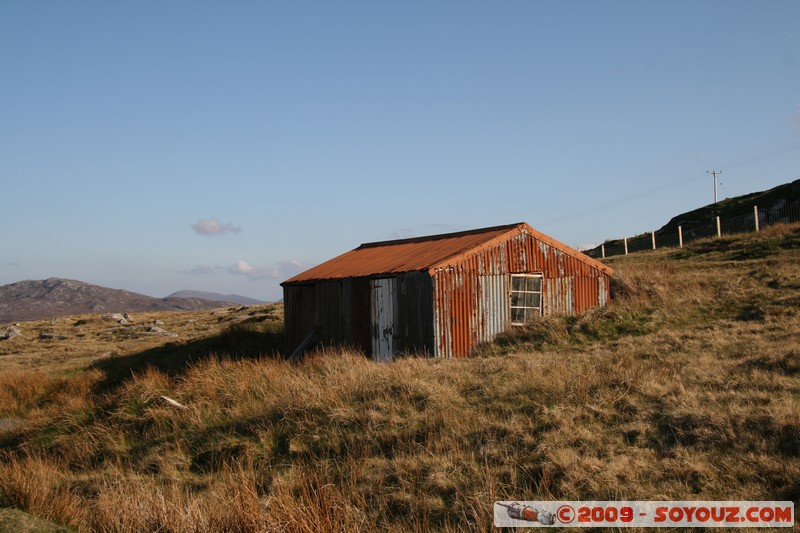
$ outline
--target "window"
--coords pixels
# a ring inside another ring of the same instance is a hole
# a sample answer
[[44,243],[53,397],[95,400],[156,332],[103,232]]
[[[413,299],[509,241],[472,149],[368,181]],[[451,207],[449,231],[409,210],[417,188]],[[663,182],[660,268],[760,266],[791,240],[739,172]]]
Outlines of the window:
[[518,326],[526,324],[535,318],[541,316],[542,277],[540,274],[526,275],[512,275],[511,280],[511,319],[512,325]]

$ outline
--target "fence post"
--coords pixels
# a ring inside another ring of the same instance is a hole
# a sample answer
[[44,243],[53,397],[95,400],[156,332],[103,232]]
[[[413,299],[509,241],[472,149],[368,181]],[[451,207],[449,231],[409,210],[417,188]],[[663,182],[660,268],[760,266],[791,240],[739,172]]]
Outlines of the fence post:
[[759,217],[757,204],[755,207],[754,205],[755,227],[755,232],[759,232]]
[[624,240],[624,249],[625,255],[628,255],[628,246],[627,237],[625,237]]
[[655,235],[654,231],[651,231],[652,247],[653,250],[657,249],[656,248],[656,242]]
[[720,218],[718,215],[716,218],[717,238],[721,237],[721,231]]
[[601,256],[604,260],[605,256],[605,249],[604,244],[601,244]]
[[679,247],[682,248],[683,246],[682,226],[679,225],[678,227],[678,231]]

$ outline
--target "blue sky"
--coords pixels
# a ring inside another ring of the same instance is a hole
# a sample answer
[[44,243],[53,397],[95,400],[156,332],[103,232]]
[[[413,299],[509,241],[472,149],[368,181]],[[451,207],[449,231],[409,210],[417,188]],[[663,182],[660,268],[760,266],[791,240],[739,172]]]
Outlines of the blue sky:
[[[712,186],[705,172],[800,140],[800,1],[503,1],[135,2],[0,0],[0,284],[63,276],[159,296],[190,287],[277,300],[282,279],[366,242],[525,221],[574,247],[660,227],[673,215],[711,202]],[[800,178],[800,149],[724,171],[721,197],[760,190]],[[664,191],[602,210],[598,206],[680,180]]]

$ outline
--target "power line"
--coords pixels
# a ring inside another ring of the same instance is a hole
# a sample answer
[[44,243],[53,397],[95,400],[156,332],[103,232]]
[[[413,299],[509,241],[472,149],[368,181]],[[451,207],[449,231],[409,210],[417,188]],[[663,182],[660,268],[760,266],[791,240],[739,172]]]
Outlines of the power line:
[[800,142],[795,142],[758,154],[730,163],[718,167],[722,170],[728,170],[734,168],[736,168],[757,162],[795,150],[800,149]]
[[[694,174],[653,187],[630,195],[625,196],[568,214],[545,221],[537,225],[544,226],[583,216],[633,201],[671,189],[706,177],[706,172],[699,172]],[[741,167],[789,152],[800,149],[800,141],[798,141],[735,161],[717,166],[719,174],[722,170],[728,170]]]
[[713,179],[714,200],[714,204],[718,203],[717,202],[717,175],[722,173],[722,171],[712,170],[711,171],[707,171],[707,173],[712,175]]
[[731,193],[727,189],[723,182],[720,180],[719,179],[719,184],[725,192],[727,196],[727,197],[731,197]]

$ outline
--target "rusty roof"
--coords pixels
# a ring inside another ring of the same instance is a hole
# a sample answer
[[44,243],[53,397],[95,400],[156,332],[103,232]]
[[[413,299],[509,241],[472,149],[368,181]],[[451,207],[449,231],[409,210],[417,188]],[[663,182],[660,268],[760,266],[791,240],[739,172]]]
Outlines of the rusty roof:
[[521,223],[451,233],[396,240],[367,243],[286,280],[284,284],[316,280],[355,277],[366,277],[383,274],[417,271],[432,271],[485,248],[511,236],[526,233],[541,241],[583,261],[609,274],[613,272],[610,267],[568,246],[537,231],[522,221]]

